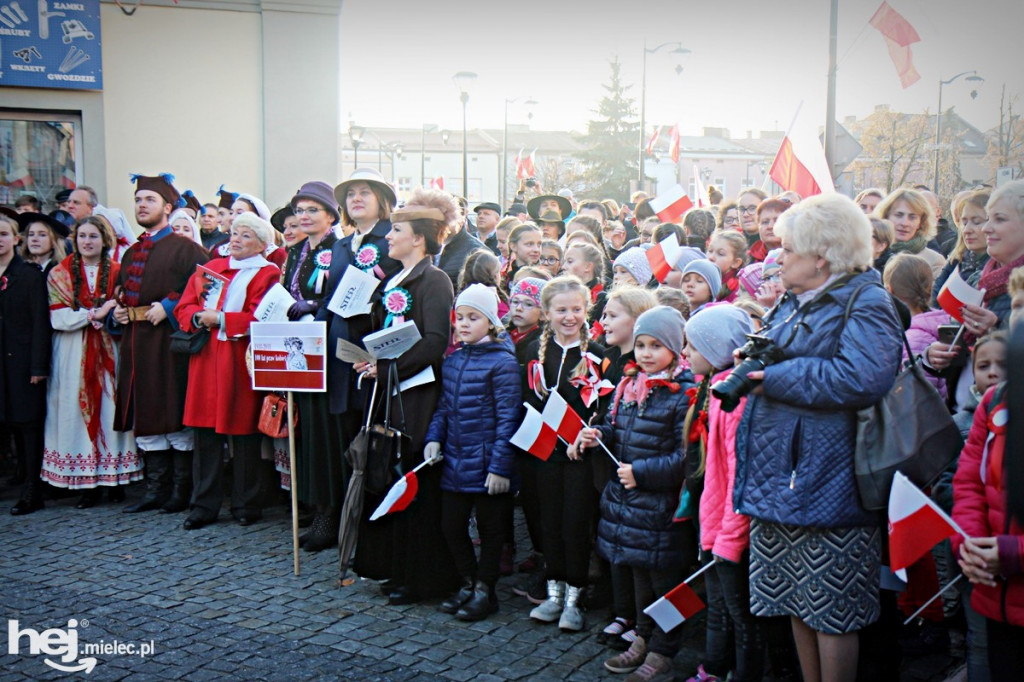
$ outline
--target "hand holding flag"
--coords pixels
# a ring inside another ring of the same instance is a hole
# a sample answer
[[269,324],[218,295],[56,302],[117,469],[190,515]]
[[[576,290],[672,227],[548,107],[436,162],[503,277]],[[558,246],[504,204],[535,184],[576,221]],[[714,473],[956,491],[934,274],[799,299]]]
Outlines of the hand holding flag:
[[915,562],[942,540],[958,533],[967,538],[966,533],[941,509],[918,488],[902,472],[896,472],[890,494],[888,509],[888,529],[890,553],[890,568],[899,575],[901,571]]
[[962,278],[958,265],[952,272],[942,287],[937,297],[937,301],[940,307],[951,316],[963,324],[963,306],[968,304],[977,306],[981,305],[984,299],[984,290],[975,289]]

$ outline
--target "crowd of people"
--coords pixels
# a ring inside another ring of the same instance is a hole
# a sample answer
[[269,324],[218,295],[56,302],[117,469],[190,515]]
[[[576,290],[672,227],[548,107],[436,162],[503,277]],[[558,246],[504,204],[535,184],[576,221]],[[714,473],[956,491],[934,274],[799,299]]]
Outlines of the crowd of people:
[[[947,647],[949,623],[965,622],[970,681],[1017,679],[1024,656],[1024,528],[1006,509],[1006,332],[1024,312],[1024,181],[960,192],[947,204],[925,187],[806,197],[747,188],[731,199],[710,188],[709,205],[664,222],[642,192],[621,204],[611,199],[577,201],[569,189],[552,194],[524,181],[511,205],[477,204],[437,189],[416,188],[403,200],[375,169],[358,169],[337,186],[310,180],[275,212],[255,195],[220,189],[213,204],[177,190],[172,175],[135,176],[135,231],[121,210],[103,207],[88,186],[64,192],[54,213],[30,196],[0,214],[0,337],[4,386],[0,418],[24,487],[12,515],[35,513],[54,488],[79,492],[78,509],[125,500],[124,487],[142,481],[143,495],[122,511],[185,513],[185,531],[217,522],[230,469],[230,515],[242,526],[261,520],[268,470],[302,502],[305,552],[337,546],[352,469],[345,453],[365,427],[387,422],[397,437],[370,439],[369,458],[384,458],[388,483],[417,468],[418,492],[406,509],[369,521],[388,490],[367,486],[352,569],[378,584],[392,606],[440,598],[439,610],[468,622],[497,611],[496,584],[517,570],[524,576],[512,589],[534,604],[527,617],[571,633],[586,629],[586,613],[609,613],[597,639],[615,651],[603,665],[631,682],[672,679],[684,625],[665,630],[644,610],[705,565],[707,650],[690,680],[758,680],[767,675],[815,680],[896,679],[901,654]],[[920,357],[966,441],[961,455],[927,492],[966,531],[915,562],[900,593],[879,586],[888,557],[884,516],[862,506],[853,471],[858,411],[882,400],[911,356]],[[248,335],[258,305],[278,283],[294,297],[287,318],[326,322],[328,348],[410,321],[420,339],[396,359],[350,363],[328,352],[326,393],[297,393],[296,470],[289,468],[287,442],[259,430],[265,393],[251,388]],[[579,416],[578,436],[526,447],[517,434],[531,416],[552,410]],[[350,267],[378,280],[369,313],[344,316],[328,303]],[[983,291],[982,304],[961,306],[962,327],[936,301],[951,276]],[[515,548],[512,531],[515,506],[521,507],[531,548]],[[962,573],[966,578],[930,606],[926,600]],[[901,629],[900,622],[923,606],[921,620]]]

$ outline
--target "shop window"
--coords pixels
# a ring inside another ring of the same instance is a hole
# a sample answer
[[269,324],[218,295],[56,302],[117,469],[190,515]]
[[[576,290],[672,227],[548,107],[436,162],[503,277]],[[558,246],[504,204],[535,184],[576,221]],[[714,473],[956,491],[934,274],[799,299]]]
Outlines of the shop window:
[[82,160],[80,135],[81,121],[79,115],[8,111],[0,110],[0,203],[13,204],[17,197],[26,194],[38,197],[43,203],[46,212],[56,209],[55,196],[62,189],[73,188],[78,184]]

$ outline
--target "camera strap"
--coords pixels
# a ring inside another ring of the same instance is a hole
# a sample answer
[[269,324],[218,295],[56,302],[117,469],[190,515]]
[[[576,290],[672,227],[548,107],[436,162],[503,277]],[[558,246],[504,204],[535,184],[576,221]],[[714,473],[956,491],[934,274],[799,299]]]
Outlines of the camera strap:
[[[857,273],[848,273],[837,278],[809,301],[800,305],[784,320],[783,324],[787,324],[799,314],[801,318],[793,327],[789,336],[785,343],[779,344],[779,348],[785,349],[792,343],[800,327],[805,326],[810,332],[810,327],[804,321],[808,314],[825,302],[825,296],[849,282]],[[795,298],[788,290],[781,302],[770,310],[763,321],[765,329],[771,329],[771,321],[783,302]],[[859,288],[854,295],[859,292]]]

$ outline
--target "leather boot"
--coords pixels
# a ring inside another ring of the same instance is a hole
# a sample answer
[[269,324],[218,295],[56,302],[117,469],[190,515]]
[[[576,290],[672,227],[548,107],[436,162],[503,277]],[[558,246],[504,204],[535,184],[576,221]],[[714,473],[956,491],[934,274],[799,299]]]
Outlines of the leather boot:
[[144,453],[146,480],[146,488],[144,496],[138,503],[125,507],[122,511],[126,513],[136,513],[158,509],[166,502],[170,495],[172,484],[172,455],[170,451],[164,450],[162,451],[148,451]]
[[339,521],[339,509],[329,507],[326,511],[316,517],[310,531],[308,539],[302,544],[302,548],[310,552],[317,552],[330,547],[336,546],[338,541]]
[[28,514],[43,509],[44,505],[42,493],[42,485],[38,478],[30,479],[25,482],[21,496],[18,502],[10,508],[10,514],[16,516]]
[[172,493],[167,501],[160,509],[160,513],[176,513],[187,510],[192,491],[192,451],[173,451]]
[[442,602],[438,607],[441,612],[449,614],[455,614],[467,602],[474,596],[474,580],[470,577],[464,577],[462,586],[460,590],[450,597]]
[[476,581],[471,598],[456,612],[456,619],[469,622],[481,620],[498,611],[498,601],[493,588],[482,581]]

